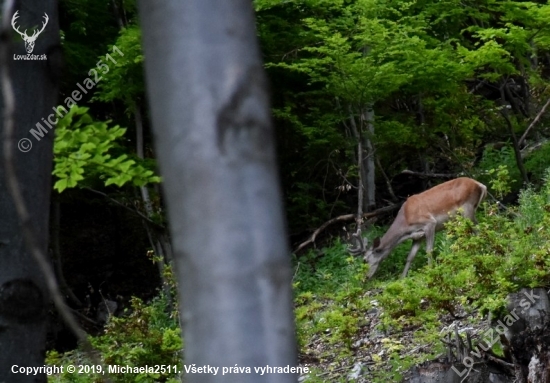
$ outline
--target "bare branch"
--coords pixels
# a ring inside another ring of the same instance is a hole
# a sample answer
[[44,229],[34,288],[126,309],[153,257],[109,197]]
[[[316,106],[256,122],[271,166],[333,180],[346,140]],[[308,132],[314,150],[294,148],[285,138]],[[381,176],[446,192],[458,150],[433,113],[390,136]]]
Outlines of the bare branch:
[[[313,232],[309,239],[301,243],[293,252],[294,253],[298,252],[307,246],[315,242],[317,236],[329,226],[335,223],[339,222],[350,221],[356,219],[356,214],[346,214],[333,218],[326,222]],[[382,208],[376,210],[368,213],[363,213],[362,218],[370,218],[385,214],[401,207],[402,203],[399,203]]]
[[533,127],[534,127],[541,117],[545,112],[547,108],[550,104],[550,97],[544,106],[543,106],[537,115],[526,130],[518,141],[518,146],[522,146],[528,134]]
[[403,174],[407,174],[417,176],[421,178],[435,178],[450,179],[457,178],[461,176],[459,173],[452,173],[448,174],[440,173],[429,173],[417,172],[409,170],[404,170],[400,173]]
[[122,207],[127,210],[140,217],[141,219],[155,227],[156,229],[165,230],[165,227],[153,221],[139,211],[135,209],[133,209],[127,206],[121,202],[100,191],[86,187],[84,189],[94,193],[102,196],[106,198],[117,205]]
[[376,156],[375,159],[377,165],[386,183],[389,192],[393,202],[399,201],[395,194],[392,187],[391,182],[389,178],[383,168],[378,156]]

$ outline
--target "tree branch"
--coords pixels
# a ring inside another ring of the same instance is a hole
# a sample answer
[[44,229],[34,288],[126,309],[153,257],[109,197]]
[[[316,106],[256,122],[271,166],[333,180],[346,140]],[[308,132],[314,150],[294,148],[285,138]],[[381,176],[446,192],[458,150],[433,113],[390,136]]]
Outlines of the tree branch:
[[543,106],[537,115],[526,130],[518,141],[518,146],[522,146],[527,136],[530,131],[535,125],[539,120],[541,117],[545,112],[547,108],[550,104],[550,97],[544,106]]
[[[298,252],[307,246],[315,242],[317,236],[329,226],[337,222],[349,221],[356,219],[357,215],[355,214],[346,214],[333,218],[326,222],[318,228],[312,234],[309,239],[301,243],[293,252],[294,253]],[[362,218],[370,218],[384,214],[392,211],[397,209],[401,207],[402,203],[399,203],[382,208],[381,208],[371,212],[363,213]]]
[[417,176],[421,178],[435,178],[452,179],[457,178],[461,176],[459,173],[452,173],[448,174],[440,173],[429,173],[417,172],[409,170],[404,170],[400,173],[403,174],[407,174]]
[[385,180],[387,187],[393,202],[399,201],[395,194],[389,178],[383,168],[378,156],[375,157],[376,164],[377,164],[382,175]]
[[165,230],[165,227],[153,221],[149,218],[137,210],[131,208],[127,206],[121,202],[100,191],[86,187],[82,189],[84,189],[94,193],[102,196],[106,198],[117,205],[122,207],[127,210],[138,216],[143,220],[158,229]]

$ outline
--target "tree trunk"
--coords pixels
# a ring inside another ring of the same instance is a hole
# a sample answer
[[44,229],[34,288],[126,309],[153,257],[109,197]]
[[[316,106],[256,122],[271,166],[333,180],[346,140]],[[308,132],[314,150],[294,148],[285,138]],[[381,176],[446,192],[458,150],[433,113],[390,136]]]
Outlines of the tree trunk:
[[[185,382],[295,382],[294,374],[255,374],[254,367],[295,365],[296,361],[292,308],[290,259],[286,236],[268,105],[265,76],[256,39],[252,6],[250,0],[166,0],[162,2],[142,0],[140,6],[146,64],[146,74],[156,145],[167,204],[181,302],[180,307],[184,327],[185,365],[220,367],[219,374],[187,374]],[[252,373],[221,373],[221,367],[250,368]]]
[[[12,145],[15,169],[22,191],[21,196],[26,203],[29,219],[25,224],[34,226],[35,240],[43,254],[47,254],[49,206],[50,202],[53,132],[47,130],[39,141],[28,132],[35,128],[37,123],[52,114],[52,109],[56,104],[61,54],[58,29],[57,4],[50,0],[23,0],[18,2],[18,8],[13,9],[11,1],[3,1],[4,26],[2,44],[2,60],[9,65],[2,67],[2,133],[6,125],[5,106],[12,92],[6,86],[10,78],[15,100],[15,112],[13,116],[15,131],[8,145]],[[0,225],[0,382],[20,383],[25,382],[46,382],[46,375],[42,373],[35,376],[12,372],[12,366],[39,367],[44,365],[44,352],[46,336],[46,324],[49,300],[45,280],[35,260],[25,244],[24,235],[14,203],[8,188],[4,158],[4,146],[0,145],[0,209],[1,214]],[[44,22],[44,12],[49,16],[48,24],[37,40],[32,54],[37,55],[47,54],[47,60],[37,61],[20,61],[14,59],[14,55],[26,55],[25,44],[9,25],[12,13],[19,10],[17,23],[21,30],[29,29]]]
[[[164,251],[163,245],[172,247],[169,240],[164,232],[154,231],[147,222],[143,222],[149,240],[157,259],[155,260],[162,283],[162,287],[165,295],[168,301],[170,311],[172,310],[173,304],[173,300],[169,285],[166,280],[165,275],[165,268],[169,260]],[[145,159],[144,142],[143,121],[139,102],[134,102],[134,112],[136,132],[136,150],[137,156],[141,159]],[[154,211],[150,196],[148,187],[144,185],[139,188],[146,215],[149,220],[153,220],[154,216]]]
[[348,105],[351,132],[354,138],[357,142],[357,151],[358,157],[357,161],[358,167],[358,206],[357,213],[358,217],[362,216],[364,211],[372,211],[375,206],[375,165],[374,148],[372,144],[372,138],[374,134],[374,112],[371,106],[361,109],[359,117],[359,124],[356,123],[356,118],[351,105]]
[[[506,107],[506,101],[505,92],[506,84],[503,84],[500,89],[501,95],[501,99],[504,106],[505,107],[501,110],[501,114],[505,120],[511,137],[517,166],[523,180],[523,184],[527,185],[529,182],[528,176],[524,166],[518,141],[514,131],[514,127],[511,120]],[[513,100],[510,95],[510,100],[509,100],[512,104]]]
[[375,158],[374,147],[372,144],[372,139],[374,136],[374,111],[370,103],[363,111],[361,118],[362,122],[361,127],[367,128],[362,132],[363,150],[363,183],[365,188],[364,199],[365,211],[372,211],[375,207],[376,204],[375,195],[376,190],[375,185]]
[[363,148],[363,141],[361,138],[360,127],[357,126],[354,113],[351,105],[348,105],[349,116],[352,136],[355,140],[357,147],[357,156],[355,159],[357,164],[358,180],[357,188],[358,192],[357,197],[357,204],[356,225],[357,233],[360,234],[360,231],[364,209],[364,193],[365,189],[364,184],[366,179],[366,175],[363,164],[363,157],[364,153]]

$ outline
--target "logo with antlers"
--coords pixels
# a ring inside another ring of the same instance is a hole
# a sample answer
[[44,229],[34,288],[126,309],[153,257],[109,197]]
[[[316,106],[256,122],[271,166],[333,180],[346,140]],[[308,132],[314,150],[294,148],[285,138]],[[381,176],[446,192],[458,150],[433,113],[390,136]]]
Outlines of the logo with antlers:
[[38,37],[43,31],[49,21],[49,17],[45,12],[44,16],[43,16],[45,20],[41,29],[33,32],[32,36],[28,36],[26,33],[26,29],[22,33],[16,25],[16,21],[19,16],[18,11],[12,16],[11,24],[14,30],[21,35],[25,43],[25,48],[28,54],[32,53],[35,46],[35,42]]

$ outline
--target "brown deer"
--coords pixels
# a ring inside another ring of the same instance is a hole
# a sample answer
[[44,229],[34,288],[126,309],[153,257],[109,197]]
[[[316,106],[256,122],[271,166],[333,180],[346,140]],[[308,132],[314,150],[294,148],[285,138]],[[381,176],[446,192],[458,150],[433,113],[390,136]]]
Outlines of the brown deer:
[[477,224],[475,216],[476,210],[487,194],[486,186],[472,179],[461,177],[438,185],[422,193],[409,197],[400,209],[396,218],[388,230],[381,239],[375,239],[372,247],[366,248],[365,240],[361,237],[360,230],[351,236],[356,245],[347,249],[354,255],[364,254],[364,259],[370,266],[368,274],[369,279],[374,275],[381,261],[387,258],[396,246],[409,239],[413,240],[412,247],[407,258],[406,265],[401,277],[405,277],[420,247],[422,240],[426,238],[426,250],[430,264],[435,238],[435,233],[443,228],[444,223],[448,221],[457,210],[462,209],[464,216]]

